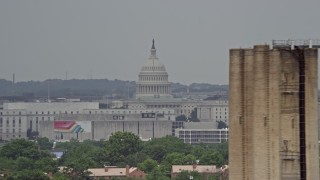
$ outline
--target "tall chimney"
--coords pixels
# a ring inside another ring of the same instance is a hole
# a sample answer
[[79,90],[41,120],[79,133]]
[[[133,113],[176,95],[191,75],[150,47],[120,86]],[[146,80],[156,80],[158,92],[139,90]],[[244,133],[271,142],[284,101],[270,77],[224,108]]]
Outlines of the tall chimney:
[[129,165],[126,165],[126,177],[129,177]]

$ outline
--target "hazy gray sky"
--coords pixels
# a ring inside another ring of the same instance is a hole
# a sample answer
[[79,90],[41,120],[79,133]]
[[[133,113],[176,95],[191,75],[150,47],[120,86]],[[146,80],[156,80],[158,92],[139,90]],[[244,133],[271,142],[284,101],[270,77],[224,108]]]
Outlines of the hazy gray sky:
[[198,0],[163,0],[159,1],[143,0],[86,1],[76,0],[39,1],[24,0],[1,0],[0,8],[0,79],[12,79],[12,73],[15,73],[17,81],[34,80],[42,80],[50,78],[64,79],[67,71],[69,78],[102,78],[128,80],[136,80],[142,64],[148,57],[153,37],[156,43],[157,54],[161,62],[166,66],[171,82],[179,82],[187,84],[194,82],[203,82],[219,84],[228,84],[228,65],[229,57],[228,52],[230,48],[249,47],[255,44],[269,43],[273,39],[299,39],[320,38],[320,1],[282,0],[270,0],[266,1],[252,0],[242,0],[224,1],[210,0],[206,1]]

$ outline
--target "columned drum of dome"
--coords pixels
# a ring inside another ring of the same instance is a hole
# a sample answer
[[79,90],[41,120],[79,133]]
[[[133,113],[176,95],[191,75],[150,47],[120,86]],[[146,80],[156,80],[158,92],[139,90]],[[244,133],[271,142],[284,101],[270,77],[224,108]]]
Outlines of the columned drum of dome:
[[153,42],[150,57],[145,61],[142,67],[138,77],[139,78],[136,84],[136,97],[137,99],[146,98],[153,98],[172,97],[170,94],[170,82],[168,82],[168,74],[166,71],[165,67],[159,60],[156,55],[156,51],[154,43],[154,39]]

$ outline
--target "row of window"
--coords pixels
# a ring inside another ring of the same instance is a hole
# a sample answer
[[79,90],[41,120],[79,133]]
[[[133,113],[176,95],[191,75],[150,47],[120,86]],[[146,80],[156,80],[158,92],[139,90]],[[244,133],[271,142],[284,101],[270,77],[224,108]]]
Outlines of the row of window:
[[[46,113],[43,111],[41,113],[37,111],[33,113],[36,115],[40,114],[50,114],[50,111],[46,111],[48,112]],[[73,113],[78,114],[79,114],[79,111],[74,111],[76,112],[70,111],[70,114],[75,114]],[[62,112],[63,111],[59,111],[59,114],[65,113],[63,114],[68,114],[68,111]],[[52,114],[54,114],[54,115],[58,113],[55,111],[53,111]],[[5,115],[1,110],[0,115]],[[29,115],[32,115],[33,114],[31,110],[29,113]],[[6,114],[7,115],[8,115],[11,113],[7,111]],[[14,116],[15,112],[15,111],[13,111],[12,113]],[[20,112],[17,114],[22,115],[22,113]]]
[[167,77],[159,76],[140,76],[139,80],[142,81],[168,81],[168,78]]
[[[12,138],[18,138],[16,137],[20,138],[23,136],[21,134],[15,135],[16,134],[12,135]],[[1,134],[0,135],[0,140],[3,140],[3,138]],[[6,136],[7,140],[9,137],[8,133]]]
[[[0,115],[4,115],[4,112],[2,111],[1,110]],[[7,110],[6,115],[9,115],[11,113],[8,111]],[[19,111],[18,114],[21,115],[23,114]],[[13,111],[12,114],[15,114],[15,111]]]
[[[10,133],[10,129],[8,127],[6,130],[6,133]],[[16,131],[17,130],[13,128],[12,131],[12,133],[15,133]],[[19,126],[18,132],[21,133],[21,129]],[[0,135],[2,132],[2,128],[0,128]]]
[[[111,112],[110,114],[117,114],[115,113],[120,114],[126,114],[128,112],[128,114],[131,114],[131,111],[112,111]],[[141,113],[148,113],[148,111],[144,112],[144,111],[137,112],[139,111],[134,111],[134,114]],[[162,111],[163,114],[169,114],[172,112],[168,111]],[[158,111],[149,111],[153,113],[153,112],[156,113],[161,113]],[[100,114],[104,114],[104,111],[100,111]],[[98,111],[94,111],[95,114],[98,114]],[[105,111],[107,115],[108,113],[109,115],[109,111]],[[92,111],[89,111],[89,114],[92,114]]]

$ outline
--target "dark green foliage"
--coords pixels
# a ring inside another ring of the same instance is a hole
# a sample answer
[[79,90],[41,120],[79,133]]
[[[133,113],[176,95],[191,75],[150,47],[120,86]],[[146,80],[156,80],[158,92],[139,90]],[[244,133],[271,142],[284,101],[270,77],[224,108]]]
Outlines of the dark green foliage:
[[11,142],[6,144],[1,148],[0,153],[1,156],[6,157],[10,159],[16,160],[17,158],[22,156],[28,158],[35,160],[39,159],[40,157],[40,152],[38,149],[38,148],[35,143],[24,139],[15,139],[17,140],[12,140]]
[[[114,132],[107,143],[106,141],[105,156],[106,165],[117,165],[123,167],[125,166],[124,162],[126,161],[128,157],[132,159],[134,162],[134,157],[130,156],[142,150],[142,142],[138,136],[130,132],[116,132],[115,134]],[[141,158],[138,154],[136,158]]]
[[170,180],[169,176],[170,174],[170,172],[165,171],[162,169],[160,168],[162,167],[158,167],[154,168],[149,174],[148,172],[146,179],[149,180]]
[[167,137],[153,139],[145,144],[143,151],[151,158],[159,162],[161,162],[167,154],[174,152],[187,154],[191,152],[192,146],[191,146],[188,144],[182,143],[184,142],[176,137],[170,136],[165,136]]
[[218,129],[223,129],[228,128],[227,124],[226,123],[222,121],[218,121]]
[[152,159],[149,158],[147,159],[141,163],[138,164],[139,169],[143,170],[144,172],[149,173],[153,171],[158,165],[157,161],[156,161]]
[[44,137],[40,138],[37,138],[36,141],[38,145],[39,145],[42,150],[51,150],[53,146],[53,142],[50,142],[48,138]]
[[200,161],[199,160],[199,164],[205,165],[212,164],[219,166],[217,167],[228,164],[228,144],[226,143],[222,143],[220,144],[216,144],[206,145],[204,144],[195,146],[192,152]]
[[183,122],[187,121],[187,117],[184,115],[180,115],[176,117],[176,121],[183,121]]
[[191,113],[189,120],[193,122],[199,122],[200,121],[197,117],[197,108],[194,108]]
[[16,171],[11,174],[7,177],[7,180],[39,180],[49,180],[49,178],[45,173],[40,170],[36,170],[36,169],[33,170],[29,169],[25,169],[27,170],[17,171]]
[[180,174],[176,176],[175,180],[186,180],[190,179],[190,175],[191,176],[193,180],[203,180],[204,178],[201,174],[196,171],[189,172],[187,171],[181,171],[183,172],[179,173]]
[[[175,137],[171,136],[153,139],[147,142],[142,142],[137,135],[129,132],[116,132],[110,137],[109,141],[95,141],[87,140],[83,142],[76,140],[72,140],[69,142],[57,143],[56,148],[64,152],[62,159],[54,160],[49,151],[53,144],[46,138],[38,138],[37,142],[20,139],[11,141],[3,145],[0,149],[0,172],[4,174],[9,179],[48,179],[47,173],[53,174],[52,179],[56,180],[77,179],[87,179],[89,175],[88,168],[100,168],[106,165],[114,165],[123,167],[127,165],[138,167],[146,172],[148,180],[169,180],[171,172],[171,165],[190,165],[196,163],[207,165],[215,165],[220,166],[228,163],[228,144],[226,143],[209,145],[203,144],[192,146]],[[193,172],[189,173],[184,172],[176,178],[182,179],[191,175],[196,179],[202,177]],[[58,166],[65,167],[63,172],[58,172]],[[208,178],[213,180],[217,177],[213,176]]]

